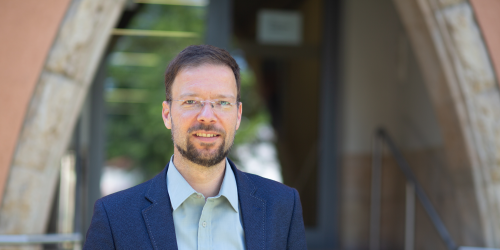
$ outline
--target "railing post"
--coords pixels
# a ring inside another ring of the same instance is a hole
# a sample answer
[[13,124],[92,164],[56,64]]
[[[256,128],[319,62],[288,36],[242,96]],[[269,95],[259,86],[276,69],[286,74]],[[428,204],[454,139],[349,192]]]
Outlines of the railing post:
[[405,250],[413,250],[414,248],[415,223],[415,188],[413,184],[407,180],[406,185],[406,203],[405,226]]
[[370,250],[379,250],[380,246],[380,233],[381,199],[381,182],[382,172],[381,168],[382,162],[382,137],[381,139],[377,133],[373,139],[372,171],[371,196],[370,223]]

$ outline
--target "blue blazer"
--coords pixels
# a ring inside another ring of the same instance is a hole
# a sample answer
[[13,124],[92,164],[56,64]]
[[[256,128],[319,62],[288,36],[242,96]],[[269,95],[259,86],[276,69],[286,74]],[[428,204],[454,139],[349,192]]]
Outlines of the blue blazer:
[[[166,184],[167,165],[162,172],[149,181],[123,191],[102,198],[96,201],[92,221],[87,234],[84,249],[177,249],[176,239],[170,199]],[[246,245],[247,250],[307,249],[300,199],[297,191],[280,183],[238,170],[233,163],[229,161],[237,183],[238,193]]]

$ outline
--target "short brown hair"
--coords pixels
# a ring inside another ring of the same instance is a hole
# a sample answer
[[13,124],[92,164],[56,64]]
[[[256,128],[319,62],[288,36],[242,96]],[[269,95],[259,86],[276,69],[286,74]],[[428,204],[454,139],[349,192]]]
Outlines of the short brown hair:
[[240,102],[240,69],[234,58],[226,50],[210,45],[192,45],[187,47],[178,54],[169,64],[165,73],[165,81],[166,101],[169,102],[172,100],[172,96],[171,89],[176,76],[184,68],[190,66],[198,66],[205,64],[228,66],[233,72],[235,77],[237,90],[237,102]]

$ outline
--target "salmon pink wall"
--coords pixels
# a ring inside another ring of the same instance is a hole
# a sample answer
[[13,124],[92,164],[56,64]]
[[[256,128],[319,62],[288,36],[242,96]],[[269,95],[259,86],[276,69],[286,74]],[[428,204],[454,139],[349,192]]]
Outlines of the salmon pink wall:
[[70,0],[1,0],[0,5],[0,32],[1,36],[0,43],[0,203],[3,196],[11,162],[17,143],[17,139],[22,127],[26,111],[46,58],[59,27],[60,23],[64,16]]
[[497,82],[500,82],[500,0],[470,0],[471,3],[475,12],[478,23],[481,28],[484,39],[489,50],[490,57],[494,66],[497,78]]

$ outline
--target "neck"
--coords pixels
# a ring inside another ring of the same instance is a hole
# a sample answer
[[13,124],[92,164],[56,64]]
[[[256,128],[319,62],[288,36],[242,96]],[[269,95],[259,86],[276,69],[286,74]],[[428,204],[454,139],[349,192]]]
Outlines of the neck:
[[203,194],[205,198],[212,197],[216,196],[219,192],[224,177],[226,161],[225,159],[219,163],[213,166],[209,167],[199,165],[192,162],[183,157],[175,148],[173,162],[175,166],[179,172],[194,190],[198,192]]

